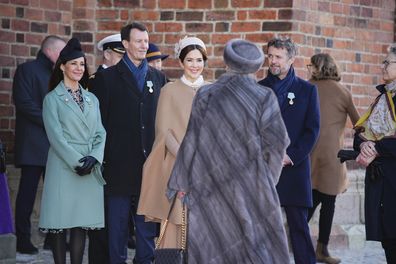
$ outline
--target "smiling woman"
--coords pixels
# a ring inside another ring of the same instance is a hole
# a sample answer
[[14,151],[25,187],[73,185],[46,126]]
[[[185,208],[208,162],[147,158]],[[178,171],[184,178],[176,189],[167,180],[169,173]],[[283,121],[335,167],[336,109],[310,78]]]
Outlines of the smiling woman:
[[[201,74],[202,74],[207,57],[205,44],[199,38],[193,37],[186,37],[177,43],[175,49],[176,56],[183,71],[183,75],[180,79],[166,85],[162,88],[158,104],[156,119],[156,135],[153,149],[144,166],[143,175],[142,189],[139,203],[138,214],[145,215],[146,219],[152,221],[161,222],[163,227],[169,211],[171,204],[166,195],[166,191],[169,177],[180,145],[186,131],[193,100],[198,89],[206,83]],[[182,205],[180,199],[177,199],[163,237],[159,246],[167,248],[181,248],[181,243]]]
[[49,233],[52,237],[52,250],[55,263],[66,263],[66,239],[65,230],[70,230],[70,257],[72,263],[82,263],[85,241],[86,229],[99,229],[104,227],[104,213],[103,190],[104,181],[101,172],[105,140],[105,131],[102,125],[101,120],[98,101],[94,95],[84,89],[88,79],[88,74],[85,56],[81,49],[80,42],[73,37],[61,52],[52,74],[49,87],[50,91],[45,97],[43,107],[43,119],[45,128],[50,144],[47,161],[41,206],[39,227],[41,231]]

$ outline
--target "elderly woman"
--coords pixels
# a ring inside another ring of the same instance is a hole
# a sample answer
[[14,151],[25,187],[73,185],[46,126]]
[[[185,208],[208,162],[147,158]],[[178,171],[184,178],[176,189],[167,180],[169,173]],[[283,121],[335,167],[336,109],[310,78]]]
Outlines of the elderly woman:
[[93,94],[85,90],[88,79],[88,74],[85,56],[81,49],[80,41],[72,37],[61,52],[52,74],[49,86],[50,91],[45,97],[43,107],[43,120],[50,144],[46,169],[41,206],[39,226],[41,231],[50,233],[52,237],[52,250],[55,263],[66,264],[66,241],[65,230],[70,230],[70,258],[72,264],[82,264],[85,243],[86,230],[104,228],[104,213],[103,190],[104,181],[101,174],[100,163],[102,162],[105,142],[105,131],[101,122],[98,100]]
[[244,40],[235,39],[228,42],[224,51],[224,59],[228,71],[220,77],[216,83],[202,87],[194,100],[186,134],[181,146],[168,184],[169,194],[185,192],[185,202],[188,209],[188,230],[187,243],[188,263],[222,264],[235,263],[265,263],[282,264],[290,262],[278,195],[275,186],[279,180],[283,159],[289,140],[276,97],[270,89],[257,84],[254,74],[261,68],[264,58],[262,50],[252,43]]
[[[193,99],[200,87],[207,83],[204,80],[202,74],[207,58],[206,47],[201,39],[194,37],[185,37],[176,44],[175,50],[176,56],[183,71],[181,78],[164,86],[161,90],[157,109],[156,120],[156,135],[153,149],[144,165],[142,188],[141,195],[139,201],[138,214],[144,215],[147,220],[164,223],[168,216],[171,205],[171,203],[166,196],[166,191],[169,177],[178,152],[179,147],[186,131],[188,122],[190,115]],[[180,200],[177,200],[172,210],[169,221],[166,226],[162,225],[164,231],[164,235],[159,246],[163,248],[181,248],[181,240],[182,208]]]
[[321,204],[319,223],[319,236],[317,244],[316,255],[317,261],[331,264],[340,263],[339,259],[330,256],[327,247],[329,241],[334,213],[336,196],[346,190],[348,184],[348,180],[346,176],[346,166],[338,161],[337,157],[337,153],[344,143],[344,131],[348,115],[353,124],[357,122],[359,115],[353,103],[351,92],[339,83],[341,78],[339,70],[333,58],[328,54],[321,53],[311,57],[309,66],[307,65],[311,77],[310,82],[317,86],[320,103],[320,114],[321,118],[319,138],[311,154],[311,170],[313,205],[308,214],[308,220],[311,218],[317,206]]
[[365,188],[365,215],[366,237],[367,240],[381,241],[383,247],[386,255],[387,263],[396,263],[396,179],[395,175],[396,169],[396,123],[395,119],[396,87],[396,43],[389,47],[389,52],[382,64],[382,69],[383,79],[385,83],[376,87],[380,93],[366,112],[357,123],[355,127],[354,149],[360,151],[360,155],[355,160],[360,164],[366,167]]

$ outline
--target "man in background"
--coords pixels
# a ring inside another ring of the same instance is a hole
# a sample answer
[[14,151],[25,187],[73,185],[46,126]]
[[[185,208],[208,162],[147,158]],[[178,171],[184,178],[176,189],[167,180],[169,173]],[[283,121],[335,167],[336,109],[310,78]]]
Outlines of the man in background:
[[109,67],[117,64],[122,58],[125,52],[125,50],[122,44],[121,39],[121,35],[119,34],[115,34],[108,36],[98,42],[97,47],[99,50],[103,51],[103,64],[98,67],[97,71],[99,71],[105,69]]
[[15,222],[17,242],[17,252],[27,254],[38,254],[38,249],[31,243],[31,223],[30,218],[32,213],[39,181],[41,176],[44,175],[49,145],[42,118],[42,105],[44,97],[47,93],[49,80],[53,67],[59,56],[59,54],[65,45],[65,41],[56,36],[50,35],[43,40],[36,59],[32,61],[24,63],[18,66],[14,76],[13,85],[13,96],[16,112],[15,143],[15,166],[21,168],[21,176],[16,200],[15,215]]
[[[103,51],[103,63],[98,67],[97,72],[91,75],[88,86],[91,90],[92,86],[93,81],[94,82],[96,73],[101,71],[105,70],[110,67],[117,64],[122,58],[125,52],[124,48],[121,41],[121,36],[118,32],[118,34],[109,35],[98,42],[97,46],[98,50]],[[105,228],[97,230],[89,230],[88,233],[89,238],[88,255],[88,260],[89,264],[108,264],[109,262],[108,240],[107,237],[107,221],[105,221]],[[130,219],[131,224],[132,236],[133,234],[133,228],[134,228],[132,219]],[[129,238],[132,242],[128,243],[134,244],[133,236]],[[106,213],[106,207],[105,210]]]
[[162,61],[166,59],[170,55],[162,54],[158,47],[154,44],[153,43],[149,43],[149,47],[147,51],[146,58],[149,65],[161,71],[162,69]]

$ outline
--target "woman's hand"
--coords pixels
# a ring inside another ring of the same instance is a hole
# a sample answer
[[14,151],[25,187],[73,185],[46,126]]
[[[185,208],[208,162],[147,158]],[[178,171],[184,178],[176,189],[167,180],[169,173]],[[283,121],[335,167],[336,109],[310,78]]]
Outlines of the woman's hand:
[[364,156],[361,152],[361,155],[360,153],[356,159],[356,162],[364,166],[365,167],[369,166],[369,165],[376,157],[376,155],[375,155],[368,157]]
[[370,158],[374,156],[374,159],[378,154],[378,153],[375,148],[375,143],[371,141],[367,141],[362,143],[361,143],[360,147],[360,151],[361,155],[363,155],[366,159]]

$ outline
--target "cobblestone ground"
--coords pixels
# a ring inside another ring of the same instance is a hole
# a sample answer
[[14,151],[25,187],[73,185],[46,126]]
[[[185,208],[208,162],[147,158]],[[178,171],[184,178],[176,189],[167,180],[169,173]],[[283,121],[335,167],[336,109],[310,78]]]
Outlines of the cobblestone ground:
[[[50,264],[54,263],[52,256],[52,252],[49,250],[44,250],[42,249],[42,245],[43,244],[39,245],[39,254],[35,255],[31,255],[21,254],[17,253],[16,259],[16,263],[19,264]],[[134,250],[132,250],[128,249],[128,258],[127,262],[128,264],[132,264],[132,260],[134,255]],[[83,264],[88,264],[88,249],[86,246],[83,262]],[[70,263],[69,258],[69,252],[67,252],[67,263]],[[86,244],[87,245],[88,244],[88,240],[87,239]]]
[[[343,264],[386,264],[384,253],[380,243],[374,242],[366,242],[363,248],[357,249],[343,249],[331,250],[332,255],[336,256],[341,258]],[[29,264],[49,264],[53,263],[51,251],[41,249],[38,255],[31,256],[29,255],[17,254],[17,262],[15,263],[22,264],[22,263]],[[129,249],[128,254],[129,258],[127,263],[132,263],[132,259],[134,255],[134,251]],[[83,263],[87,264],[87,254],[85,254]],[[291,263],[294,263],[292,257],[291,258]],[[85,252],[87,253],[87,250]]]

